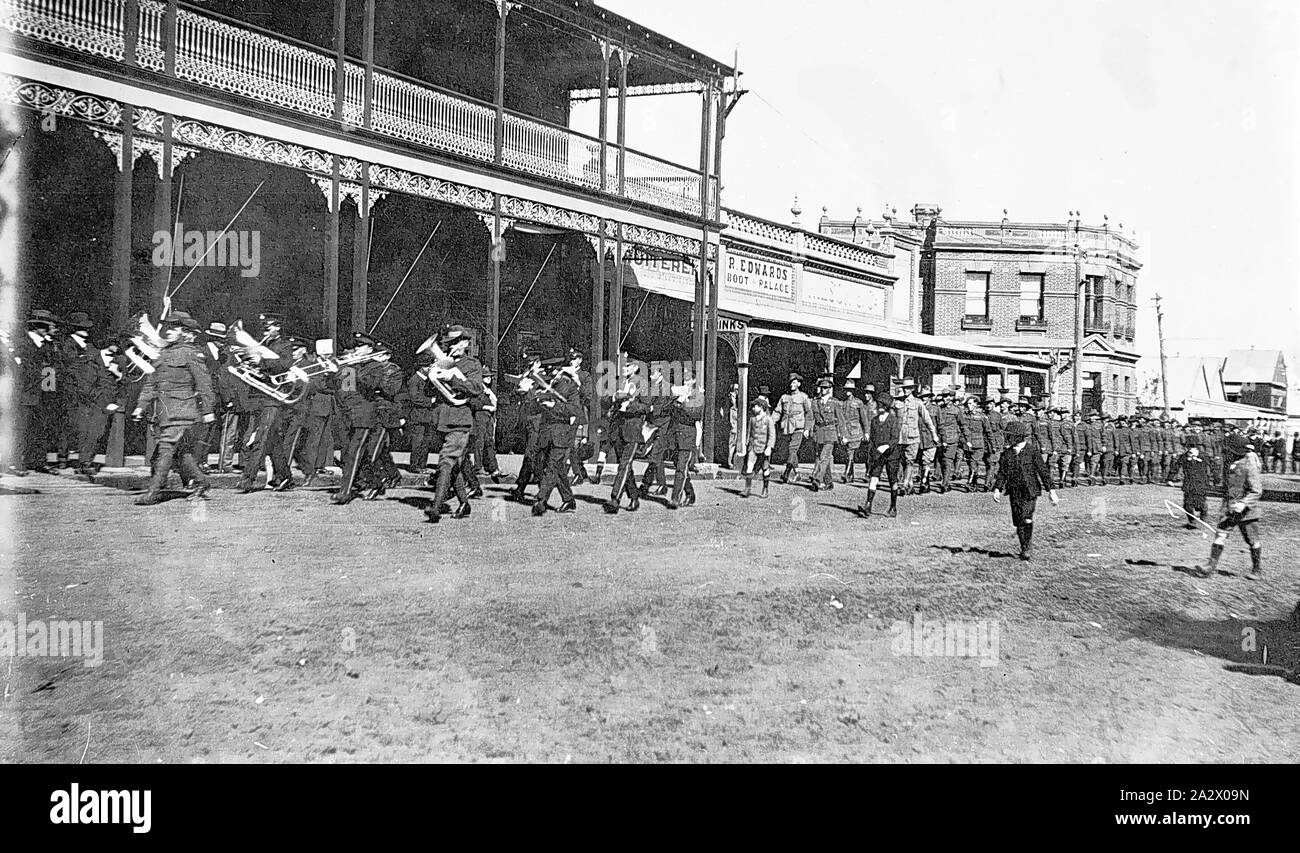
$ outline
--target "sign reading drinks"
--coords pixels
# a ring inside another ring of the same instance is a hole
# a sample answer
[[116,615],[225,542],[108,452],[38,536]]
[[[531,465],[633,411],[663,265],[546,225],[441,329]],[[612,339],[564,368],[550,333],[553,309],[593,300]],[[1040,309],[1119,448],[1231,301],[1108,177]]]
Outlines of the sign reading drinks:
[[807,308],[833,314],[884,320],[886,303],[884,289],[861,283],[848,281],[805,270],[802,279],[801,303]]
[[761,296],[791,302],[795,299],[793,269],[790,265],[749,257],[732,252],[726,252],[725,288],[734,292]]

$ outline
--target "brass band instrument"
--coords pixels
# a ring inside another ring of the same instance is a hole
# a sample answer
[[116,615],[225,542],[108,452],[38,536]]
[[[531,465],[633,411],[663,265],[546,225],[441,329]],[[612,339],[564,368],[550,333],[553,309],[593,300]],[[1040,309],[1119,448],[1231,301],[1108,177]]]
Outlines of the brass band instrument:
[[462,406],[468,403],[470,399],[458,395],[441,380],[455,378],[465,380],[465,376],[459,368],[454,366],[454,361],[438,346],[436,335],[427,339],[417,350],[417,355],[426,351],[431,351],[434,359],[433,363],[417,371],[417,375],[421,376],[443,396],[447,403],[454,406]]
[[147,312],[138,317],[138,334],[131,336],[131,344],[124,349],[123,353],[130,363],[125,377],[127,381],[136,382],[142,381],[146,376],[154,372],[153,362],[158,359],[164,346],[160,329],[151,324]]
[[228,352],[234,363],[226,366],[227,371],[244,383],[285,405],[292,405],[300,401],[306,392],[306,385],[295,382],[277,382],[277,374],[271,374],[261,366],[262,362],[279,359],[279,355],[264,346],[266,337],[259,341],[255,339],[243,329],[242,321],[237,321],[234,325],[235,342],[228,347]]
[[561,402],[568,402],[567,398],[554,389],[551,383],[547,381],[539,369],[535,366],[531,366],[525,373],[519,376],[518,390],[525,393],[535,386],[543,393],[550,394]]

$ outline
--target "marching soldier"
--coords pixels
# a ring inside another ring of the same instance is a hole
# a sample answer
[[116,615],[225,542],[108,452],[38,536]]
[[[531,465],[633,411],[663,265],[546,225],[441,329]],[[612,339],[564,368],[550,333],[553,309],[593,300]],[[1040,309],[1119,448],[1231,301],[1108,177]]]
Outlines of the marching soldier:
[[1076,429],[1077,443],[1082,463],[1080,467],[1081,473],[1086,477],[1087,485],[1092,486],[1097,484],[1096,480],[1102,457],[1103,435],[1099,414],[1095,411],[1091,411],[1088,416],[1087,422],[1079,425]]
[[26,338],[19,340],[14,355],[20,369],[19,413],[23,440],[23,460],[14,473],[24,475],[30,470],[49,474],[48,454],[57,437],[60,411],[62,407],[63,359],[56,340],[58,319],[49,311],[39,309],[32,311],[26,325]]
[[475,484],[478,495],[482,495],[481,488],[477,488],[479,474],[489,475],[494,483],[500,483],[500,474],[496,454],[496,425],[497,397],[492,386],[493,372],[484,366],[482,378],[484,389],[475,406],[474,414],[475,424],[473,435],[473,451],[471,455],[471,481]]
[[94,353],[91,363],[82,367],[83,374],[77,379],[78,397],[77,401],[80,430],[78,437],[78,474],[92,478],[97,471],[95,460],[98,449],[104,438],[110,414],[121,409],[123,362],[118,342],[111,341],[102,349],[92,349]]
[[964,449],[962,426],[960,422],[960,414],[955,403],[955,393],[949,389],[940,393],[935,420],[939,441],[938,455],[940,470],[940,480],[939,493],[946,493],[951,487],[951,481],[957,470],[959,455]]
[[924,429],[920,430],[919,452],[917,460],[919,467],[918,487],[921,493],[928,493],[930,489],[930,482],[938,445],[938,431],[935,417],[938,408],[934,401],[934,396],[930,388],[923,386],[918,396],[935,427],[933,431]]
[[669,448],[670,405],[672,400],[660,367],[652,364],[648,402],[651,408],[647,416],[647,422],[652,431],[647,451],[648,461],[642,478],[641,493],[646,494],[666,495],[668,491],[665,473],[665,461]]
[[1251,449],[1248,439],[1239,433],[1230,435],[1224,440],[1223,449],[1226,461],[1221,492],[1223,500],[1222,516],[1217,526],[1218,531],[1212,544],[1209,559],[1205,566],[1197,568],[1197,576],[1204,578],[1212,576],[1216,569],[1229,533],[1234,528],[1239,529],[1251,553],[1251,567],[1246,576],[1253,579],[1262,575],[1262,547],[1258,536],[1259,519],[1258,504],[1263,492],[1259,458]]
[[1137,444],[1132,425],[1128,418],[1120,415],[1116,423],[1116,467],[1119,477],[1120,484],[1133,485],[1136,479],[1137,461]]
[[871,421],[870,438],[870,458],[868,492],[867,501],[858,507],[857,514],[868,519],[872,514],[872,507],[882,471],[888,476],[890,487],[890,506],[886,517],[896,517],[896,510],[898,493],[899,451],[898,443],[900,434],[899,417],[890,396],[883,391],[879,394],[876,417]]
[[1009,401],[1005,399],[999,402],[989,399],[986,408],[987,447],[984,457],[986,490],[990,488],[990,484],[996,481],[1001,454],[1005,447],[1005,426],[1007,418],[998,408],[1009,409]]
[[552,390],[539,392],[539,404],[542,408],[541,425],[539,436],[539,455],[545,462],[538,494],[531,511],[533,516],[540,517],[547,512],[550,493],[558,487],[562,500],[557,512],[566,513],[577,511],[569,479],[569,455],[571,451],[575,424],[578,414],[580,389],[575,378],[568,371],[558,371],[550,383]]
[[437,483],[433,505],[425,510],[428,520],[437,524],[449,492],[454,489],[460,502],[452,517],[463,518],[470,514],[470,499],[463,470],[464,456],[474,424],[474,414],[468,403],[483,393],[482,364],[468,352],[471,341],[466,329],[458,325],[445,326],[439,335],[439,345],[445,350],[446,358],[435,362],[429,369],[428,377],[435,379],[463,401],[459,405],[438,390],[433,398],[437,404],[434,425],[441,437]]
[[419,474],[429,469],[428,462],[432,444],[435,440],[434,418],[436,401],[426,393],[426,380],[423,374],[434,362],[432,350],[424,350],[416,355],[417,370],[407,379],[406,407],[406,426],[410,441],[410,454],[408,468],[411,472]]
[[209,487],[207,476],[199,468],[194,455],[196,425],[214,423],[215,396],[212,391],[209,370],[193,341],[200,327],[186,312],[174,311],[163,325],[164,346],[153,373],[149,374],[132,415],[135,420],[141,419],[146,409],[155,401],[158,405],[158,439],[153,474],[146,493],[134,501],[141,506],[160,503],[162,489],[175,457],[179,455],[179,468],[192,487],[190,500],[203,499]]
[[780,431],[786,438],[787,447],[786,464],[781,479],[782,484],[789,483],[791,475],[798,481],[797,467],[799,463],[798,456],[803,440],[811,436],[812,412],[812,404],[810,398],[801,390],[802,376],[795,371],[789,374],[789,392],[779,398],[774,415]]
[[[58,461],[61,468],[70,467],[70,452],[78,450],[86,412],[83,403],[89,393],[94,393],[91,387],[83,386],[83,382],[93,383],[100,364],[99,351],[91,342],[90,331],[94,325],[86,312],[76,311],[69,315],[66,322],[69,332],[62,342],[61,350],[66,381],[63,395],[64,409],[58,447]],[[83,469],[87,466],[78,459],[78,468]]]
[[837,422],[838,408],[836,401],[832,399],[833,387],[833,376],[821,376],[818,381],[818,397],[812,404],[812,413],[813,438],[817,447],[817,457],[810,486],[814,492],[824,489],[829,490],[833,488],[833,455],[835,446],[839,439]]
[[844,397],[839,403],[837,411],[837,432],[839,440],[846,448],[846,460],[842,483],[853,484],[856,458],[870,425],[870,416],[868,407],[856,394],[855,380],[847,378],[844,382]]
[[[675,453],[675,474],[673,492],[667,504],[669,509],[695,505],[696,495],[690,474],[696,453],[699,426],[704,412],[703,389],[698,387],[696,378],[687,379],[669,405],[671,438],[671,443]],[[832,411],[830,429],[834,428]],[[818,481],[814,477],[814,491]],[[826,477],[830,476],[828,467]]]
[[901,455],[899,459],[902,491],[906,494],[912,494],[912,468],[917,457],[922,433],[928,432],[930,441],[937,446],[938,440],[933,421],[922,400],[915,395],[916,387],[915,379],[909,378],[901,378],[901,385],[894,404],[898,411],[900,432],[899,443]]
[[[297,442],[298,447],[297,456],[300,468],[306,474],[302,486],[307,487],[313,485],[317,476],[324,472],[325,465],[333,461],[333,437],[330,430],[330,420],[335,411],[335,396],[328,379],[332,369],[325,373],[317,373],[311,376],[304,399],[303,420]],[[313,361],[318,364],[330,364],[325,356],[317,356]]]
[[974,491],[980,489],[987,491],[989,484],[986,476],[982,482],[980,476],[987,446],[987,422],[985,417],[979,410],[977,401],[973,396],[966,400],[965,411],[958,417],[962,434],[964,457],[969,471],[967,483],[967,491]]
[[348,436],[342,459],[342,483],[330,500],[337,505],[345,505],[362,493],[372,497],[377,496],[383,484],[380,473],[376,470],[381,452],[385,419],[380,412],[380,402],[388,401],[386,408],[396,408],[395,400],[403,385],[400,370],[392,370],[387,363],[391,357],[391,347],[364,332],[353,332],[351,344],[344,353],[360,352],[377,354],[373,360],[343,367],[330,378],[329,384],[334,393],[337,405],[348,425]]
[[1068,409],[1061,406],[1058,410],[1060,417],[1058,459],[1057,481],[1063,489],[1077,486],[1075,468],[1077,433],[1075,422]]
[[613,445],[617,459],[617,470],[609,500],[602,506],[605,512],[616,515],[619,510],[622,496],[625,492],[629,500],[629,511],[639,510],[639,495],[633,470],[633,465],[637,448],[643,438],[642,430],[645,417],[651,408],[642,398],[642,384],[636,379],[639,365],[624,353],[622,365],[622,385],[617,391],[608,411],[608,435]]
[[543,410],[540,404],[540,393],[533,376],[540,375],[542,360],[541,355],[524,350],[520,355],[524,365],[517,389],[519,410],[518,421],[524,431],[524,447],[520,470],[516,478],[516,484],[510,499],[521,503],[525,501],[524,492],[528,484],[535,480],[539,483],[546,463],[540,456],[540,433]]
[[1136,425],[1132,427],[1134,451],[1134,460],[1136,464],[1136,478],[1145,484],[1150,482],[1151,463],[1153,452],[1152,434],[1146,418],[1136,417]]
[[578,452],[582,443],[591,441],[589,418],[590,401],[594,392],[594,384],[590,373],[583,368],[583,354],[579,349],[570,347],[567,353],[567,362],[565,368],[574,378],[579,388],[579,399],[575,401],[580,407],[580,412],[576,417],[573,444],[570,455],[570,463],[572,472],[571,485],[581,485],[589,480],[585,467],[585,460],[581,458],[582,454]]
[[[278,401],[259,390],[249,387],[246,398],[250,433],[241,446],[246,452],[241,452],[242,475],[237,487],[240,494],[256,491],[256,479],[268,454],[272,461],[272,476],[267,485],[278,491],[294,488],[294,483],[289,466],[288,449],[281,440],[281,422],[287,416]],[[283,321],[279,314],[266,312],[259,315],[264,334],[262,345],[277,355],[266,368],[269,372],[281,372],[288,368],[292,360],[291,350],[287,340],[281,336]]]

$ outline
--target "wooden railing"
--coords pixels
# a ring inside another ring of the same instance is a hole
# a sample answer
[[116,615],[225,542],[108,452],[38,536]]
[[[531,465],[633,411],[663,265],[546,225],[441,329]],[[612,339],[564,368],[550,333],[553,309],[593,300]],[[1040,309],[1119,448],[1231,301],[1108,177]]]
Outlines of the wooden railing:
[[[317,118],[334,117],[336,56],[318,47],[187,7],[179,8],[176,26],[176,77],[198,84]],[[386,70],[375,70],[369,130],[419,146],[486,163],[495,162],[494,134],[496,107]],[[0,28],[35,40],[122,62],[124,51],[124,0],[0,0]],[[503,167],[591,190],[602,190],[598,139],[512,111],[504,112]],[[701,214],[701,177],[698,171],[626,148],[623,197],[699,218]],[[164,71],[163,35],[165,4],[156,0],[138,0],[139,20],[135,62],[151,71]],[[364,123],[365,71],[361,64],[348,61],[344,75],[343,122],[359,128]],[[609,143],[604,191],[617,194],[618,145]],[[718,218],[717,180],[710,179],[708,194],[709,218]]]

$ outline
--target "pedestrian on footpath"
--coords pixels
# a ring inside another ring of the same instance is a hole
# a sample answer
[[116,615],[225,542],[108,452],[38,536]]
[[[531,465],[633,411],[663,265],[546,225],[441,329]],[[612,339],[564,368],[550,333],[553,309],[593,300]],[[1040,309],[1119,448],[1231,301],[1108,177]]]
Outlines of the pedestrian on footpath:
[[1006,428],[1007,447],[999,460],[999,468],[993,490],[993,498],[996,503],[1004,492],[1009,498],[1012,519],[1020,544],[1020,559],[1031,560],[1032,552],[1033,519],[1038,497],[1046,490],[1052,505],[1058,505],[1058,500],[1049,469],[1036,447],[1029,442],[1030,430],[1028,423],[1012,422]]

